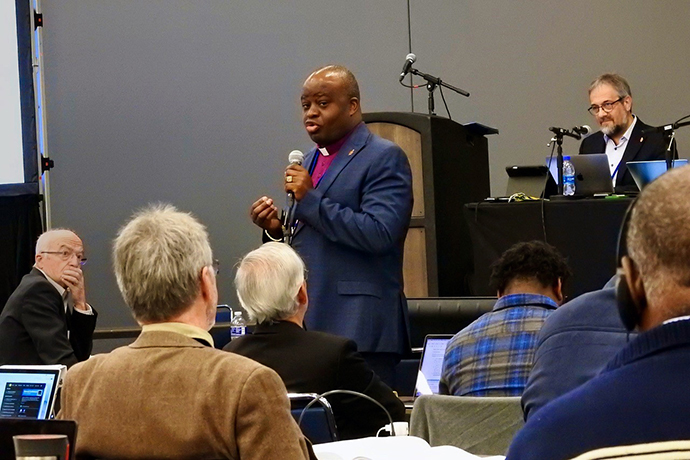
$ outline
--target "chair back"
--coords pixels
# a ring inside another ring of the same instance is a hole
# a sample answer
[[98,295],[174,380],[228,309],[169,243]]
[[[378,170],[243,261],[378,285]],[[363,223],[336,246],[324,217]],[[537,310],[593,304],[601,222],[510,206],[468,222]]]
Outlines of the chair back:
[[[339,439],[335,420],[330,403],[323,397],[319,398],[317,394],[311,393],[288,393],[291,405],[291,412],[293,417],[299,424],[303,434],[314,444],[338,441]],[[315,399],[316,401],[305,411],[306,406]]]
[[74,460],[75,444],[77,432],[77,422],[70,420],[48,420],[21,418],[0,418],[0,460],[15,460],[15,453],[13,440],[13,436],[17,435],[36,434],[51,434],[66,435],[69,443],[70,460]]
[[436,395],[425,395],[416,399],[411,415],[410,434],[425,439],[431,446],[448,445],[455,446],[476,455],[504,455],[514,436],[524,423],[519,397],[479,397]]
[[[223,329],[217,328],[211,330],[211,334],[213,338],[215,348],[221,349],[231,341],[231,329],[228,327]],[[232,319],[232,309],[227,305],[218,305],[217,307],[215,320],[216,324],[225,323],[230,323]]]

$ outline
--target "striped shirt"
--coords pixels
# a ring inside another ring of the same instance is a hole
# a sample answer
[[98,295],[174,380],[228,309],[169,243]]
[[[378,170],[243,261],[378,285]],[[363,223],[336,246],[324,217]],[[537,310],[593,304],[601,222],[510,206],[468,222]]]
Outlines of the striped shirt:
[[445,352],[440,386],[442,393],[459,396],[521,396],[531,370],[536,349],[538,333],[549,314],[559,306],[551,299],[542,295],[530,294],[511,294],[499,298],[492,311],[483,315],[453,337],[448,344]]

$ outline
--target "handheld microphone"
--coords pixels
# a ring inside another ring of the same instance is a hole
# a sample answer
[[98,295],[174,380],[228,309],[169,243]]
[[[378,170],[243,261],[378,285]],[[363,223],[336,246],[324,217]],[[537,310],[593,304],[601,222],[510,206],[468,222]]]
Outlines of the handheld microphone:
[[404,78],[409,72],[412,66],[416,60],[416,55],[412,53],[410,53],[406,56],[406,60],[403,67],[400,75],[399,80],[401,83]]
[[[287,244],[291,244],[292,234],[295,218],[294,220],[295,208],[295,200],[293,192],[287,192],[287,198],[286,209],[284,210],[283,217],[284,238]],[[294,150],[289,153],[288,160],[291,165],[301,165],[305,155],[299,150]]]

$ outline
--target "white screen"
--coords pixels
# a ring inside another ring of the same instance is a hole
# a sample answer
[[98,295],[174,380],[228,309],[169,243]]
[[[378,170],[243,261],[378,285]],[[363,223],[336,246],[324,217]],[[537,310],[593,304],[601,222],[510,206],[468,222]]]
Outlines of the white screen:
[[14,0],[0,1],[0,105],[2,109],[0,113],[0,184],[17,183],[24,183],[24,177],[20,97],[17,32],[16,25],[17,20]]

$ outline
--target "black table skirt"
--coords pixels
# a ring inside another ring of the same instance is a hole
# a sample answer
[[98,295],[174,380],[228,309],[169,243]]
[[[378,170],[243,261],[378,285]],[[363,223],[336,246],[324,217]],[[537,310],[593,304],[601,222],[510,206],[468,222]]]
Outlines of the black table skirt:
[[632,200],[628,198],[606,199],[601,198],[570,201],[551,201],[541,202],[493,203],[472,203],[465,205],[463,212],[470,231],[472,243],[474,272],[470,277],[473,295],[496,295],[489,288],[490,266],[507,248],[520,241],[544,240],[558,249],[568,260],[573,276],[565,287],[565,293],[569,299],[583,293],[599,289],[614,275],[617,266],[616,255],[619,231],[625,212]]

